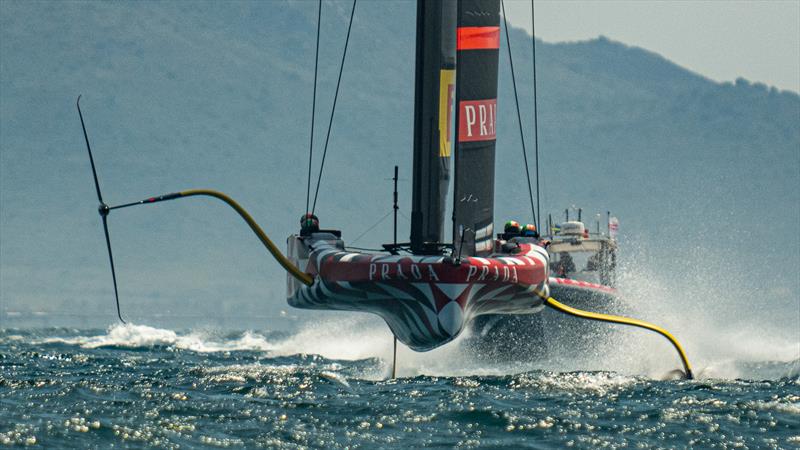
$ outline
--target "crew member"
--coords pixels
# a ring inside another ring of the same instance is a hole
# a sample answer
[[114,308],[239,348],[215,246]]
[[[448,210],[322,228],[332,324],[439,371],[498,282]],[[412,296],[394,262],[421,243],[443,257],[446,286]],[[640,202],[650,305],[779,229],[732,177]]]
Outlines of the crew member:
[[561,252],[559,255],[559,260],[556,264],[556,272],[559,276],[563,278],[567,278],[569,273],[575,272],[576,268],[575,264],[572,258],[569,254],[565,252]]
[[318,218],[314,215],[310,213],[307,213],[302,216],[300,221],[301,229],[301,236],[308,236],[312,233],[319,231],[319,222]]
[[[497,235],[497,238],[494,243],[495,247],[495,252],[504,253],[509,253],[511,248],[508,242],[512,238],[520,236],[521,226],[516,220],[508,220],[504,226],[504,232]],[[516,247],[515,243],[512,247]]]
[[520,236],[521,230],[521,225],[516,220],[510,220],[505,223],[504,230],[504,234],[503,239],[508,240],[514,237]]
[[522,230],[522,236],[531,239],[533,242],[541,247],[546,248],[550,245],[550,241],[546,239],[541,239],[539,232],[534,224],[526,224]]
[[532,237],[538,239],[540,236],[535,225],[533,224],[527,224],[523,227],[522,231],[522,235],[526,237]]

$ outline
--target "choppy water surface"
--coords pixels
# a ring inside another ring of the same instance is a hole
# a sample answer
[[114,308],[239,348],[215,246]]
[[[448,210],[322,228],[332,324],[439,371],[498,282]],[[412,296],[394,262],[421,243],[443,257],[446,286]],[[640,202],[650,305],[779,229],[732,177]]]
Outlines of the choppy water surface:
[[551,371],[519,363],[488,365],[455,344],[448,350],[418,356],[402,350],[400,379],[387,381],[386,351],[392,344],[382,335],[364,335],[339,342],[331,335],[313,337],[316,326],[295,335],[252,332],[173,331],[138,325],[115,325],[106,330],[0,330],[0,444],[54,447],[192,447],[221,446],[285,448],[316,447],[475,447],[484,446],[548,448],[577,447],[633,447],[800,448],[800,383],[797,360],[736,363],[736,377],[726,378],[707,370],[705,377],[695,381],[662,381],[654,377],[602,371]]

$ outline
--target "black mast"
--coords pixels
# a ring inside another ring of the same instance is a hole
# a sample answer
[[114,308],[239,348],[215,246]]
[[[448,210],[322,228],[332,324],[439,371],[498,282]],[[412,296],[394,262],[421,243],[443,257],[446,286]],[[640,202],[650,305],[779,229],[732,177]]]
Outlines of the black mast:
[[448,189],[453,126],[452,125],[456,60],[456,26],[457,0],[437,0],[433,1],[419,0],[417,7],[416,66],[414,128],[413,188],[411,226],[411,247],[414,254],[439,254],[443,242],[445,203]]

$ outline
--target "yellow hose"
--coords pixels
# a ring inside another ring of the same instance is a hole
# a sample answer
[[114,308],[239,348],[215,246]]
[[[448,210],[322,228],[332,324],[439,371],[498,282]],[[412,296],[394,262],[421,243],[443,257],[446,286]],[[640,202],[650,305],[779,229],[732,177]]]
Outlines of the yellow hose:
[[[313,278],[308,274],[303,272],[288,259],[269,238],[246,210],[230,197],[218,191],[201,189],[183,191],[178,194],[182,197],[199,196],[207,196],[216,198],[225,202],[237,212],[246,222],[262,243],[283,268],[299,281],[309,286],[313,284]],[[639,320],[624,317],[584,311],[563,304],[535,289],[536,295],[543,299],[546,305],[560,312],[577,317],[592,320],[615,323],[638,327],[657,332],[669,340],[678,352],[683,364],[687,379],[693,378],[689,361],[679,342],[668,332],[661,327]],[[175,197],[159,198],[159,201],[164,200]]]
[[313,284],[313,278],[309,275],[303,272],[284,256],[278,248],[268,237],[246,210],[230,197],[218,191],[200,189],[179,192],[182,197],[199,196],[210,196],[222,200],[234,209],[247,223],[262,243],[283,268],[294,277],[301,282],[309,286]]
[[569,306],[559,302],[552,297],[548,297],[536,289],[535,294],[543,299],[546,305],[562,313],[585,319],[622,324],[646,329],[657,332],[669,340],[677,351],[679,355],[685,370],[686,379],[693,379],[690,363],[680,343],[669,332],[662,328],[652,324],[639,320],[619,316],[583,311]]

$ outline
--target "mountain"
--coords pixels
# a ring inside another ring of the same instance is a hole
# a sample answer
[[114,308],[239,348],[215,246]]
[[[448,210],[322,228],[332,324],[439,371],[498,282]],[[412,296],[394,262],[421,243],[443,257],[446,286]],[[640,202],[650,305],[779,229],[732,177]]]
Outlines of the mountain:
[[[230,194],[248,209],[277,243],[296,230],[304,209],[317,8],[312,2],[195,3],[175,2],[39,2],[0,2],[0,321],[4,310],[91,316],[104,323],[113,319],[113,294],[91,174],[74,103],[80,93],[105,199],[113,204],[189,188],[214,188]],[[542,208],[558,217],[570,204],[584,207],[589,218],[608,209],[620,218],[624,261],[629,270],[661,273],[678,291],[688,277],[729,292],[745,291],[765,296],[769,317],[785,317],[785,308],[797,308],[800,259],[800,95],[740,79],[734,84],[713,82],[648,51],[603,38],[573,43],[536,42]],[[189,199],[112,213],[109,219],[124,313],[134,319],[164,314],[212,319],[229,316],[272,316],[285,309],[283,274],[236,215],[214,200]],[[401,237],[409,227],[415,8],[412,1],[358,3],[317,209],[323,226],[342,228],[349,243],[391,210],[391,168],[398,163],[401,171]],[[502,48],[500,81],[496,221],[530,218],[508,60]],[[318,169],[349,15],[350,2],[324,2],[314,172]],[[513,28],[512,44],[528,150],[533,151],[530,35]],[[391,222],[386,220],[354,244],[372,246],[391,239]],[[722,309],[744,299],[722,297]]]

